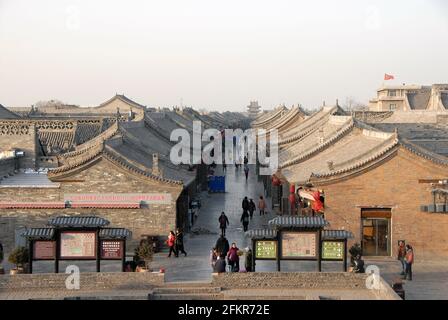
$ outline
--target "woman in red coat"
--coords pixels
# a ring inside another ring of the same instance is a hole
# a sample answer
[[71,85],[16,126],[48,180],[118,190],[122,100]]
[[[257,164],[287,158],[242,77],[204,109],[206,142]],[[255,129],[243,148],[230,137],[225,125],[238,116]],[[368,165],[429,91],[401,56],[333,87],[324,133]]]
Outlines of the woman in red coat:
[[168,257],[171,257],[171,253],[175,253],[173,254],[177,257],[178,255],[175,248],[175,242],[176,238],[174,232],[172,231],[170,231],[170,233],[166,242],[168,244],[169,248],[169,252]]

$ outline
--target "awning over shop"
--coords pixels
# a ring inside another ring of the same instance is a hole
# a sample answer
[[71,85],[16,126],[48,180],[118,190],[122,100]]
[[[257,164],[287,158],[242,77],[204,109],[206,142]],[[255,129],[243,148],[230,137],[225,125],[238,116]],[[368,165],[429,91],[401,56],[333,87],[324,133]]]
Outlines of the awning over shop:
[[318,216],[310,217],[288,216],[279,216],[267,222],[268,224],[276,227],[285,227],[308,228],[322,228],[330,224],[322,217]]
[[25,231],[22,235],[24,237],[35,240],[35,239],[44,240],[49,240],[53,239],[54,235],[54,228],[30,228]]
[[[351,232],[344,230],[322,230],[322,240],[342,240],[351,239],[355,237]],[[277,236],[277,230],[273,229],[256,229],[245,232],[245,236],[252,239],[275,239]]]
[[111,223],[106,219],[94,216],[59,216],[61,217],[56,217],[49,220],[48,225],[53,227],[57,227],[62,228],[64,227],[95,228],[107,226]]

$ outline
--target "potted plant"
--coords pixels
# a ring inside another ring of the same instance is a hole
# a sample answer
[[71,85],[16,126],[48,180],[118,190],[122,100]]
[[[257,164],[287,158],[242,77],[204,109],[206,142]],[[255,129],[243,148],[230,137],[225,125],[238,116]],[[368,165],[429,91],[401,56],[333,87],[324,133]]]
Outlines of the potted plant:
[[139,246],[135,249],[134,256],[134,261],[137,263],[136,272],[150,272],[149,265],[152,260],[152,259],[154,252],[154,248],[152,240],[148,239],[142,239]]
[[24,273],[26,263],[28,263],[29,256],[28,249],[24,247],[18,247],[12,251],[8,258],[8,261],[16,266],[16,267],[10,270],[10,274],[12,275],[17,274]]

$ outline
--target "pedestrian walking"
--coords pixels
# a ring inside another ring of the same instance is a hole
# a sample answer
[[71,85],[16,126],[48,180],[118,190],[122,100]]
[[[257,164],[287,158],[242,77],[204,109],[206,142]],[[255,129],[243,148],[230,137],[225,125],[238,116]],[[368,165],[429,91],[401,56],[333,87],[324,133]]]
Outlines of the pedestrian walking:
[[234,241],[228,253],[227,254],[228,261],[230,268],[231,272],[239,272],[239,257],[238,252],[239,250]]
[[225,273],[226,271],[226,265],[225,256],[223,257],[222,255],[218,254],[216,262],[214,268],[214,272],[217,273]]
[[402,279],[412,281],[412,266],[414,262],[414,255],[413,248],[408,244],[407,246],[406,244],[405,266],[406,265],[404,278]]
[[215,245],[216,250],[218,254],[219,257],[219,255],[225,257],[226,257],[227,254],[230,248],[228,240],[223,236],[220,236],[217,241]]
[[229,221],[227,217],[224,212],[222,212],[218,220],[219,224],[220,224],[221,234],[223,236],[225,236],[226,233],[226,229],[229,224]]
[[183,233],[180,228],[177,228],[176,233],[175,243],[176,247],[176,256],[180,255],[179,254],[179,253],[183,253],[185,257],[187,256],[187,252],[184,250]]
[[214,271],[216,262],[218,257],[218,253],[215,247],[210,250],[210,264],[213,271]]
[[253,260],[252,252],[253,251],[249,248],[246,249],[245,266],[246,272],[253,272],[253,263],[252,258]]
[[246,182],[248,180],[249,168],[250,167],[246,164],[244,166],[244,170]]
[[243,211],[242,215],[240,220],[243,225],[243,230],[245,233],[248,229],[249,221],[250,219],[248,211]]
[[247,197],[244,197],[243,201],[242,202],[242,207],[243,211],[246,211],[246,213],[249,209],[249,202]]
[[255,209],[256,211],[256,206],[253,200],[254,199],[250,199],[249,203],[249,207],[250,219],[252,220]]
[[266,203],[263,197],[264,196],[260,196],[259,200],[258,205],[260,216],[265,215]]
[[176,251],[175,244],[176,239],[175,235],[176,234],[172,231],[171,230],[168,236],[168,238],[166,241],[169,247],[169,252],[168,257],[171,257],[171,255],[173,252],[176,257],[178,256],[178,255]]
[[401,262],[402,268],[402,270],[401,275],[403,276],[405,275],[406,267],[405,259],[406,253],[406,249],[405,242],[400,240],[399,243],[398,248],[397,259]]

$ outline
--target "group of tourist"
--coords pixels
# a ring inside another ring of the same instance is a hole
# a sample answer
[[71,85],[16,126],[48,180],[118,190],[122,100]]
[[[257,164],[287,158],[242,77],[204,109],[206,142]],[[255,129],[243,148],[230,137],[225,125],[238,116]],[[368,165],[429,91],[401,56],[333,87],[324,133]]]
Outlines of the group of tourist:
[[406,245],[404,241],[399,241],[398,249],[397,258],[401,263],[402,268],[401,275],[401,277],[402,275],[404,280],[408,280],[412,281],[412,267],[414,260],[414,253],[413,249],[411,245],[407,244]]
[[[213,247],[210,253],[210,264],[213,272],[218,273],[222,273],[227,272],[227,265],[230,272],[240,272],[240,257],[245,253],[238,248],[234,241],[230,247],[228,241],[224,235],[221,235],[218,239],[216,243],[215,247]],[[246,272],[252,272],[252,252],[250,248],[246,248],[245,267]]]
[[169,249],[168,257],[171,257],[172,252],[173,253],[175,257],[179,257],[179,253],[183,253],[185,257],[186,255],[187,257],[187,253],[184,248],[183,236],[183,232],[178,228],[177,228],[175,233],[171,230],[166,241],[167,245],[168,245]]

